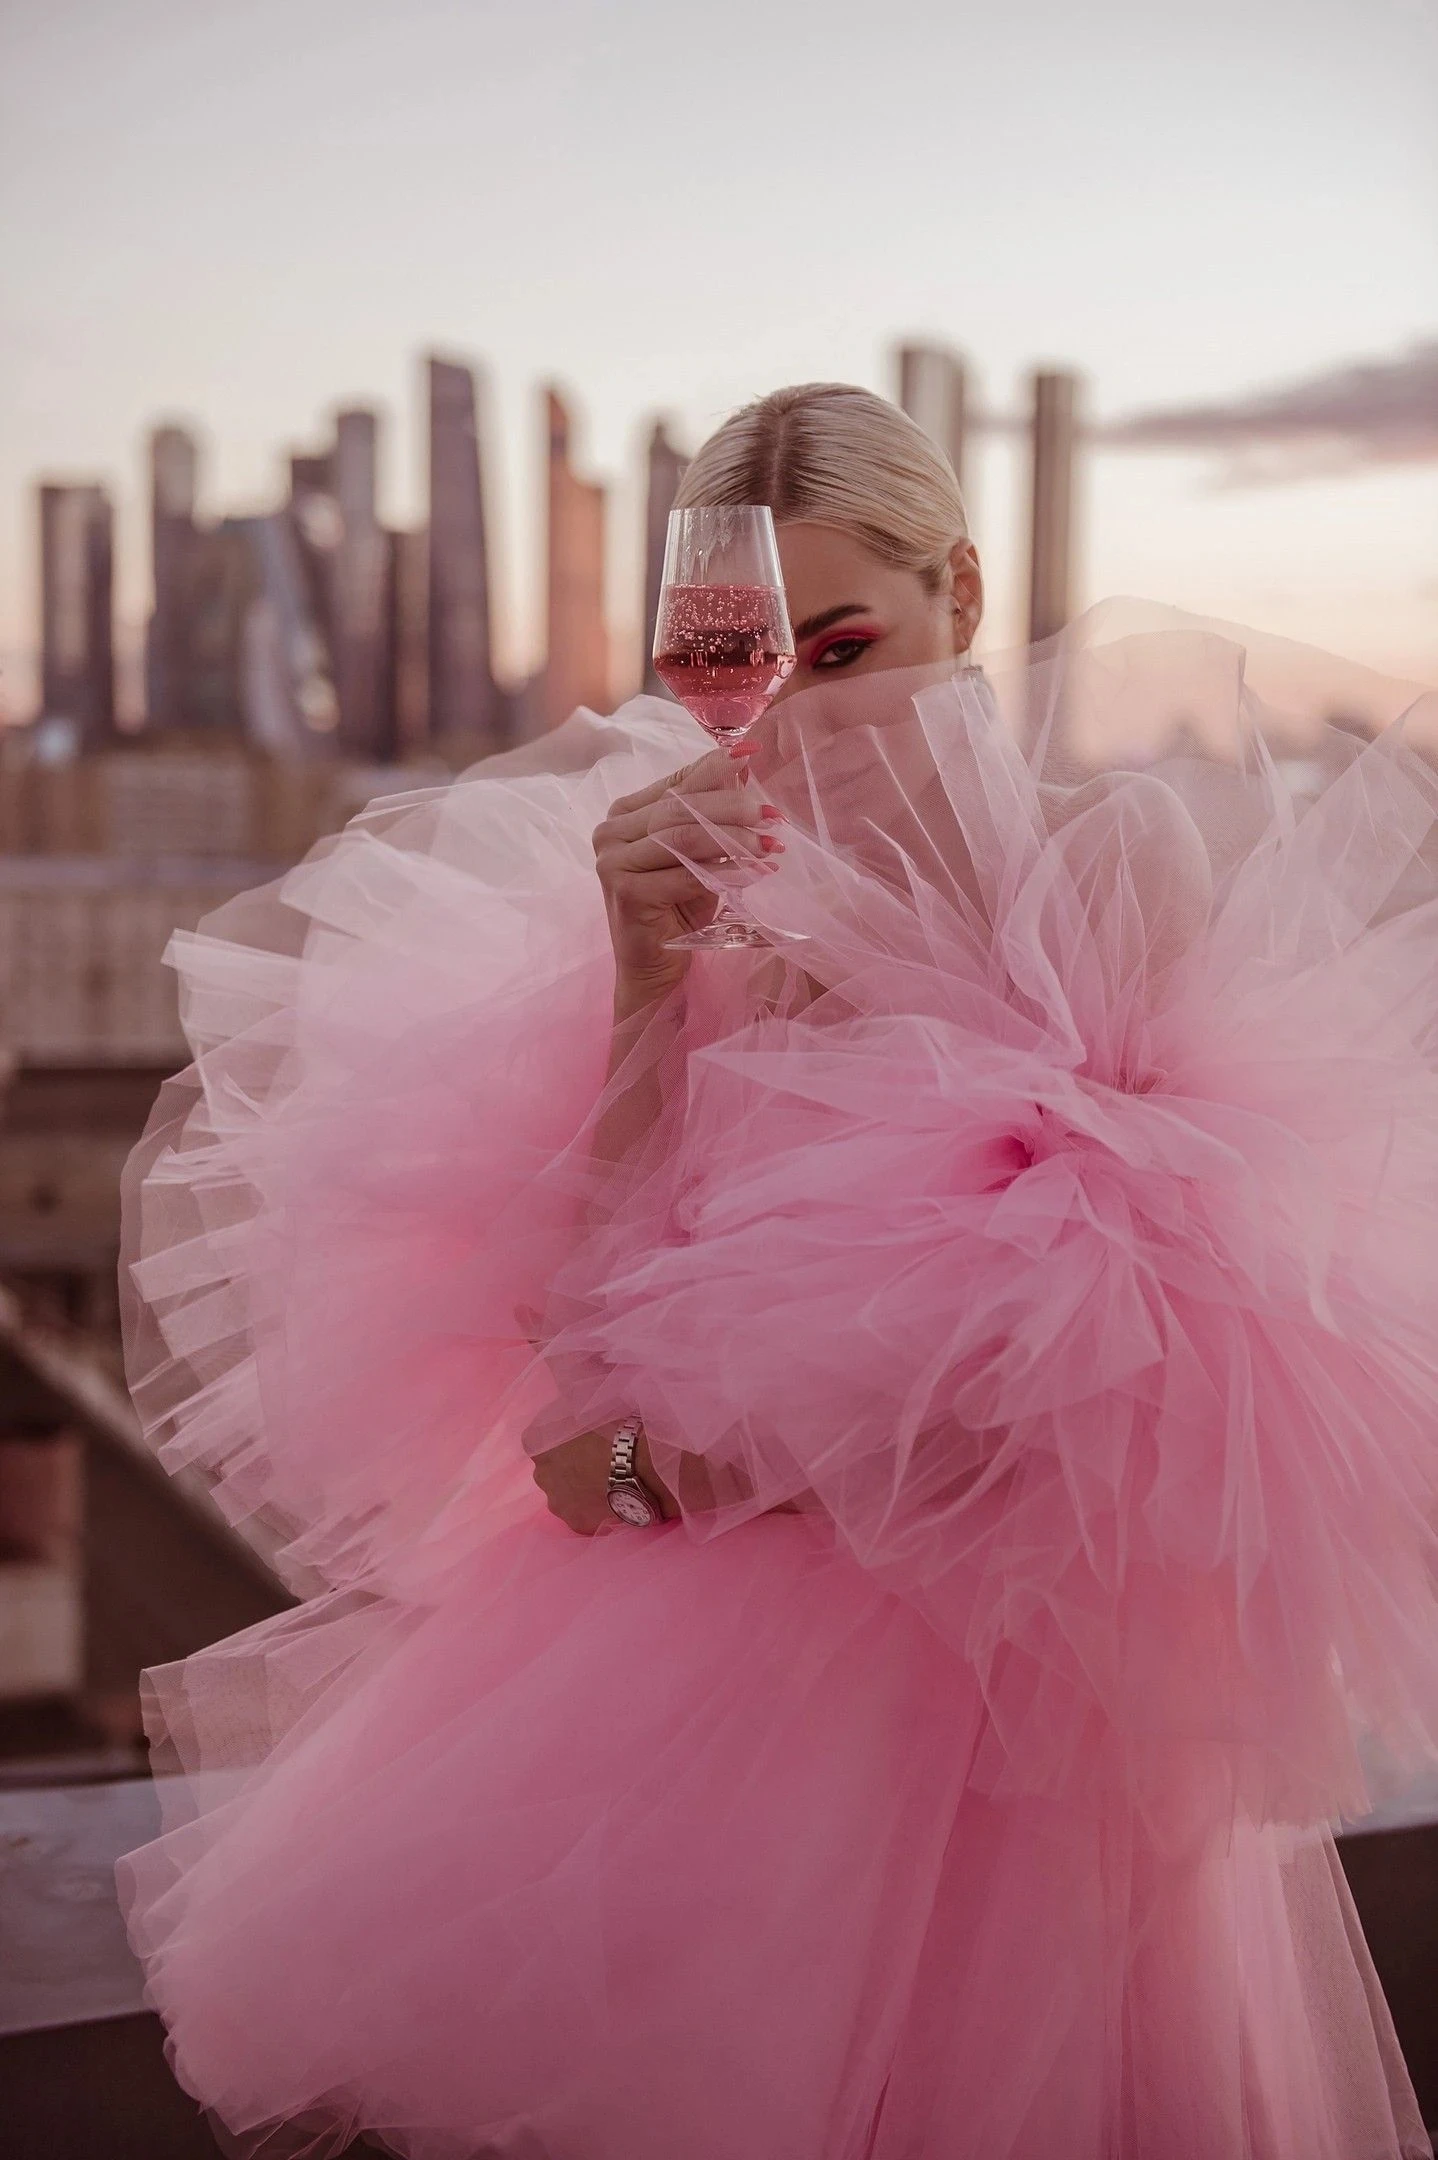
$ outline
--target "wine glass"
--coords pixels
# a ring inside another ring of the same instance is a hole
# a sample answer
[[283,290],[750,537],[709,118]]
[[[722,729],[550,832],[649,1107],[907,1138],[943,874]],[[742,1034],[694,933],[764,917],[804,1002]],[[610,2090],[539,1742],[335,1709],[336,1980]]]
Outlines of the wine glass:
[[[737,745],[757,722],[795,666],[795,652],[769,506],[700,506],[670,511],[653,652],[655,672],[690,713],[720,744]],[[801,941],[803,933],[763,930],[724,897],[709,925],[666,941],[669,949],[725,949]]]

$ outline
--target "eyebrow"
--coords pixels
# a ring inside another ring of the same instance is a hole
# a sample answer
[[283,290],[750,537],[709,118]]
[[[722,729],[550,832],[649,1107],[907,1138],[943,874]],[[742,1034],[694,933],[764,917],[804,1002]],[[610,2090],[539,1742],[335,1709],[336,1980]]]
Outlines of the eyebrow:
[[851,602],[837,605],[810,617],[794,627],[793,633],[796,644],[804,642],[841,620],[854,615],[869,612],[863,603]]

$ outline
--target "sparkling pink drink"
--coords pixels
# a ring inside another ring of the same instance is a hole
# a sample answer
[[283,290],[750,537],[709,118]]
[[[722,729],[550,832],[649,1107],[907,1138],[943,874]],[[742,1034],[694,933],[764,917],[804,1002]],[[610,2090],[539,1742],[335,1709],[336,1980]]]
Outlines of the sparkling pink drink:
[[719,741],[737,741],[753,726],[796,665],[782,592],[766,585],[669,585],[661,599],[655,646],[655,671],[686,709]]

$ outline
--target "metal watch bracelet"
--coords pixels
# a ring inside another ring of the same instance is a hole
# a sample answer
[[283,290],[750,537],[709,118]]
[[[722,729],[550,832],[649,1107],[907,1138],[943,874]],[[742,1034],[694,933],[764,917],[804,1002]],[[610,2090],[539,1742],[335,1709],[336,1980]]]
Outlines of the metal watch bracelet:
[[610,1511],[618,1520],[632,1527],[646,1527],[662,1521],[662,1512],[656,1500],[636,1474],[634,1466],[638,1444],[644,1430],[642,1419],[632,1415],[620,1424],[612,1436],[607,1494]]

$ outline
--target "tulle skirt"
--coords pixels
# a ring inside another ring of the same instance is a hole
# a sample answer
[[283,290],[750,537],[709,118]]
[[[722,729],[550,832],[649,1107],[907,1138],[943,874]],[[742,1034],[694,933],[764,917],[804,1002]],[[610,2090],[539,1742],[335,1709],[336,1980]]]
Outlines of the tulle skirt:
[[412,2160],[999,2160],[1392,2160],[1429,2150],[1330,1839],[1237,1827],[1220,1844],[1159,1852],[1132,1819],[1035,1799],[993,1802],[967,1786],[985,1712],[972,1672],[915,1613],[799,1520],[775,1516],[703,1545],[676,1528],[578,1542],[544,1517],[518,1521],[462,1569],[429,1612],[346,1599],[280,1619],[153,1678],[152,1713],[177,1751],[215,1762],[224,1741],[193,1722],[214,1689],[277,1722],[266,1767],[167,1781],[168,1833],[121,1864],[122,1891],[178,2073],[244,2153],[328,2155],[361,2130]]

